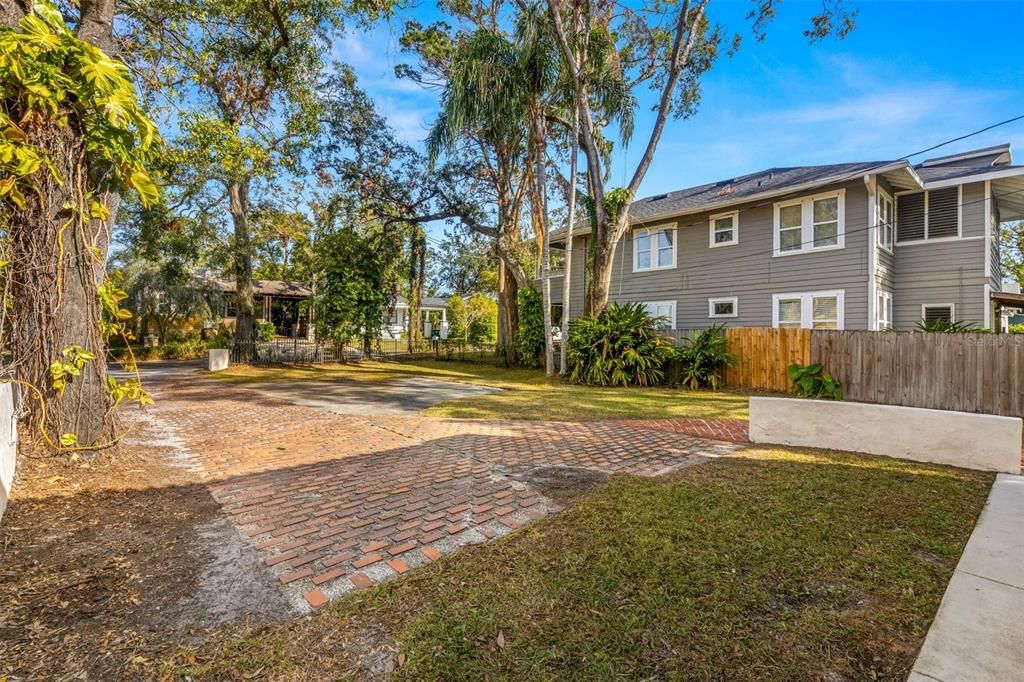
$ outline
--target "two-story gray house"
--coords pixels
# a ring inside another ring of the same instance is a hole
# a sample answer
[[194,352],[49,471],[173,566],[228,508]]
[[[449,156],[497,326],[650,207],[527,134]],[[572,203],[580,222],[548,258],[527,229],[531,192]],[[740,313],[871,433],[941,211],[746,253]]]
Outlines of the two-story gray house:
[[[610,300],[643,302],[653,314],[666,316],[674,329],[702,328],[721,321],[733,326],[758,326],[877,330],[915,328],[920,320],[949,319],[997,328],[992,295],[1001,289],[998,223],[1024,217],[1024,166],[1013,166],[1009,144],[909,164],[906,160],[778,168],[637,200],[631,207],[632,228],[616,249]],[[573,243],[570,309],[574,317],[582,312],[586,279],[584,264],[589,230],[577,228]],[[561,276],[552,281],[553,304],[561,304]],[[565,236],[552,242],[564,249]]]

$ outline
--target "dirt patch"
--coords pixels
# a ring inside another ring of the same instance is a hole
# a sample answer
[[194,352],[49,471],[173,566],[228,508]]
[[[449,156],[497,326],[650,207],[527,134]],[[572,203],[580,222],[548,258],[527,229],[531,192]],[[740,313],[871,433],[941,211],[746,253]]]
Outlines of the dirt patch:
[[526,483],[533,487],[546,496],[563,503],[604,484],[610,478],[608,473],[580,467],[558,466],[549,466],[526,469],[512,474],[512,478]]
[[133,442],[116,454],[87,461],[22,458],[13,496],[0,526],[0,674],[17,679],[110,679],[145,676],[142,670],[164,650],[197,640],[210,629],[244,617],[272,618],[288,615],[288,605],[250,546],[242,539],[179,450],[151,423],[138,424]]

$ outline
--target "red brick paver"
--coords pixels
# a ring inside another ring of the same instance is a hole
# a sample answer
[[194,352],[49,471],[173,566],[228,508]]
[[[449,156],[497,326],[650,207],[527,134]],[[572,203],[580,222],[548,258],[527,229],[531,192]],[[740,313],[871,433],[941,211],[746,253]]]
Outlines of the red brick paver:
[[[271,398],[247,389],[200,379],[162,387],[155,412],[193,456],[215,498],[264,556],[264,562],[290,594],[318,609],[321,600],[398,575],[467,543],[485,541],[561,509],[559,505],[522,481],[521,473],[540,466],[582,467],[606,472],[657,475],[686,464],[695,456],[728,454],[735,446],[694,437],[682,422],[605,421],[581,423],[430,419],[421,417],[340,415]],[[745,421],[742,440],[737,427],[714,432],[738,442],[745,439]]]
[[700,437],[741,444],[749,442],[749,435],[748,420],[740,419],[713,419],[674,418],[670,419],[642,420],[620,420],[616,423],[647,429],[661,430],[692,435]]

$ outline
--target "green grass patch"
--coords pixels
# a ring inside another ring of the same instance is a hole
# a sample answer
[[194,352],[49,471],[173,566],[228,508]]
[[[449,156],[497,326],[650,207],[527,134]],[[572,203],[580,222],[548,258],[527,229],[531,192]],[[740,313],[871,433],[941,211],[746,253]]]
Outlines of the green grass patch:
[[465,362],[434,360],[414,360],[401,362],[366,362],[341,365],[305,366],[238,366],[210,375],[222,380],[240,384],[303,380],[354,381],[378,381],[415,376],[493,386],[505,390],[494,394],[444,402],[425,411],[426,416],[463,418],[549,420],[587,420],[605,418],[637,418],[648,419],[682,417],[747,419],[748,415],[748,396],[737,393],[664,388],[607,388],[570,385],[557,378],[547,378],[542,371],[497,367],[488,362]]
[[905,679],[992,483],[992,475],[881,458],[834,453],[752,450],[661,478],[614,477],[608,485],[582,496],[563,514],[533,524],[497,542],[467,548],[399,579],[342,599],[310,619],[213,640],[200,650],[179,653],[167,670],[202,680],[256,672],[272,679],[314,679],[363,675],[391,668],[396,679],[731,679]]

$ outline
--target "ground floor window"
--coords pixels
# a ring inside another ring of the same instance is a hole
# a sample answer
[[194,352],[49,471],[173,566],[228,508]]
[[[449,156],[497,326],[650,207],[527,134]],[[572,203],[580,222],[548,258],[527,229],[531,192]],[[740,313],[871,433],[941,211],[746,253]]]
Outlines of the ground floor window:
[[721,298],[708,298],[708,304],[709,310],[708,314],[709,318],[733,318],[738,316],[738,297],[723,297]]
[[955,306],[952,302],[947,304],[926,304],[922,305],[922,318],[924,322],[928,324],[940,322],[950,323],[955,321]]
[[836,329],[844,329],[844,290],[807,292],[773,295],[773,326],[779,328]]
[[649,315],[656,318],[663,318],[658,321],[658,328],[671,330],[675,330],[676,310],[676,301],[665,301],[645,302],[643,303]]
[[878,294],[877,307],[877,329],[882,331],[893,328],[893,301],[892,294],[888,292],[881,292]]

